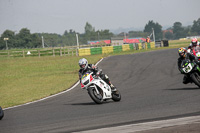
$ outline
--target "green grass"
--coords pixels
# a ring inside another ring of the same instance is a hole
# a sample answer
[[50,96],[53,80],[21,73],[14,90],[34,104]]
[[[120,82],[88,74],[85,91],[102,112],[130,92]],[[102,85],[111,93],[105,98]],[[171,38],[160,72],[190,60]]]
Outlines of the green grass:
[[[61,56],[63,57],[58,56],[52,57],[54,56],[48,56],[50,57],[44,56],[46,57],[31,57],[25,58],[19,57],[15,58],[9,57],[0,57],[0,105],[4,108],[22,104],[28,102],[34,101],[62,91],[67,89],[71,87],[78,79],[78,73],[79,67],[78,63],[79,59],[84,57],[68,56]],[[183,46],[188,46],[188,43],[176,42],[170,41],[170,47],[166,47],[150,49],[146,50],[132,50],[124,52],[105,54],[107,55],[101,55],[83,56],[88,59],[89,63],[95,64],[99,60],[103,57],[110,56],[127,54],[131,54],[139,52],[145,52],[149,51],[162,49],[177,48]]]
[[[3,108],[21,104],[45,97],[65,90],[74,84],[78,79],[78,71],[79,69],[78,62],[81,57],[61,57],[44,57],[40,58],[36,57],[24,58],[0,58],[0,80],[1,78],[0,87],[0,104]],[[94,63],[101,59],[103,55],[96,55],[94,56],[88,56],[87,58],[90,63]]]

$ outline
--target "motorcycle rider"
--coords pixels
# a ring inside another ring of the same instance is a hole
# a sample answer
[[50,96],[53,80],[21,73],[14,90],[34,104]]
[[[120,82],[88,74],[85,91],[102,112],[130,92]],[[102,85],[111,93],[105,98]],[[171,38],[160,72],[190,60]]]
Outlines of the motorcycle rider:
[[200,46],[200,42],[196,39],[198,38],[193,38],[191,42],[188,47],[188,52],[192,53],[191,50],[193,50],[196,46]]
[[[195,56],[192,54],[187,52],[187,50],[183,47],[182,47],[178,49],[178,53],[180,57],[178,59],[178,68],[182,75],[183,74],[184,74],[182,70],[181,69],[181,65],[182,61],[186,59],[190,59],[191,61],[196,60]],[[183,79],[183,83],[186,84],[192,81],[189,79],[191,78],[187,77],[187,75],[184,75]]]
[[94,75],[97,75],[98,76],[103,80],[110,86],[112,91],[116,91],[116,87],[114,87],[114,86],[111,82],[109,78],[106,74],[103,74],[102,70],[97,67],[93,64],[88,64],[88,63],[87,59],[83,58],[79,60],[79,64],[80,68],[79,73],[79,78],[81,81],[81,78],[85,72],[90,71],[94,73]]

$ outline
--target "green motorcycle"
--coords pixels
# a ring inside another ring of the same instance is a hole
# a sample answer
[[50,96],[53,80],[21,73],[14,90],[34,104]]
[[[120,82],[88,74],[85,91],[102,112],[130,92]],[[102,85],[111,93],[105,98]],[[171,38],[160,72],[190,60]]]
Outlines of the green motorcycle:
[[181,66],[181,71],[190,78],[192,82],[194,82],[200,89],[200,68],[198,64],[194,61],[190,61],[189,59],[186,59],[182,61]]

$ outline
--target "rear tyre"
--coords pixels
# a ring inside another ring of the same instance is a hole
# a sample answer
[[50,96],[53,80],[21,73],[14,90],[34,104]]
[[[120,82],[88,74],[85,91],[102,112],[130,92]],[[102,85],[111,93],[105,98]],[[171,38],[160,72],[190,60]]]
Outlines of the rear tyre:
[[200,88],[200,75],[196,72],[192,74],[191,77],[191,78],[196,85]]
[[120,101],[121,99],[121,95],[119,91],[119,90],[112,92],[112,100],[116,102]]
[[88,88],[88,93],[92,100],[97,104],[102,104],[103,102],[103,96],[100,94],[102,93],[98,94],[97,94],[96,90],[93,88]]
[[0,108],[0,120],[4,117],[4,113],[1,107]]

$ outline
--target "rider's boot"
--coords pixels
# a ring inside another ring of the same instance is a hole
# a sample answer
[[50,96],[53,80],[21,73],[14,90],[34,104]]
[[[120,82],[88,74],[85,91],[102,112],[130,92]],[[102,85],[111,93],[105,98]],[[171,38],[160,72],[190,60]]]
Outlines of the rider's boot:
[[184,74],[183,80],[183,84],[187,84],[191,82],[189,78],[185,75]]
[[112,84],[110,83],[111,90],[114,92],[115,91],[117,91],[116,87]]
[[110,86],[112,91],[115,92],[113,91],[117,91],[116,87],[113,85],[107,75],[104,75],[102,79]]

